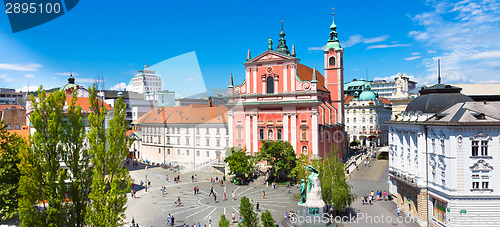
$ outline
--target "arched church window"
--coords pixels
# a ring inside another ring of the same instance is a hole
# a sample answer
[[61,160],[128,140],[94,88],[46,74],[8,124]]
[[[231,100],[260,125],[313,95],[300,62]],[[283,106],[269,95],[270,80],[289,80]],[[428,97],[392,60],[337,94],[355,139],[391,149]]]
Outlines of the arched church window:
[[332,56],[329,58],[329,64],[330,66],[334,66],[335,64],[336,59],[334,58],[336,57]]
[[302,149],[302,154],[307,154],[308,152],[307,146],[303,146]]
[[267,93],[274,93],[274,78],[271,76],[270,75],[267,79]]

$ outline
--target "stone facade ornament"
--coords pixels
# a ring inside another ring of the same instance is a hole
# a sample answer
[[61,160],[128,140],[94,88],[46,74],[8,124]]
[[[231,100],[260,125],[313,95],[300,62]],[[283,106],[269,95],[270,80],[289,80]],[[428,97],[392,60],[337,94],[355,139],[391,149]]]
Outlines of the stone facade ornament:
[[489,171],[493,170],[493,167],[488,163],[484,160],[479,160],[478,162],[474,163],[474,165],[469,168],[473,171]]

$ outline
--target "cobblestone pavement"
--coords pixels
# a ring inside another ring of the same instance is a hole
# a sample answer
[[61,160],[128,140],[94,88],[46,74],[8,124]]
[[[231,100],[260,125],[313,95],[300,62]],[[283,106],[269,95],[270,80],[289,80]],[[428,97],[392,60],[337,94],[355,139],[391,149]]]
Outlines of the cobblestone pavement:
[[[190,225],[199,222],[202,226],[211,224],[217,227],[221,214],[225,214],[227,219],[231,219],[231,216],[234,211],[237,221],[239,218],[239,209],[240,199],[244,196],[248,197],[255,208],[257,201],[260,205],[260,210],[258,213],[268,210],[272,213],[274,219],[279,223],[283,220],[284,213],[291,210],[296,211],[297,207],[297,202],[292,199],[292,195],[299,192],[296,187],[292,187],[292,192],[290,195],[284,186],[279,186],[275,189],[268,187],[260,181],[253,182],[248,185],[239,186],[231,183],[227,178],[223,188],[217,184],[212,185],[210,182],[211,177],[224,177],[219,173],[195,172],[175,173],[165,169],[159,168],[150,168],[146,170],[142,168],[137,168],[129,172],[137,185],[141,180],[146,182],[146,175],[151,182],[151,186],[146,193],[145,189],[137,186],[136,198],[131,198],[129,192],[126,214],[127,227],[132,219],[141,226],[166,226],[166,219],[168,214],[175,216],[175,226],[186,224]],[[208,195],[212,186],[217,195],[217,202],[214,201],[214,197]],[[173,183],[173,178],[180,174],[181,183]],[[161,190],[162,185],[167,187],[167,195],[162,195]],[[194,194],[193,188],[198,185],[200,189],[200,194]],[[191,175],[197,175],[197,182],[191,182]],[[176,203],[178,197],[180,197],[182,205],[178,207]],[[234,201],[231,196],[233,190],[237,196]],[[167,173],[171,182],[166,182],[165,177]],[[262,191],[266,192],[266,199],[262,198]],[[227,200],[223,200],[223,193],[226,192]],[[235,222],[232,226],[236,226]]]

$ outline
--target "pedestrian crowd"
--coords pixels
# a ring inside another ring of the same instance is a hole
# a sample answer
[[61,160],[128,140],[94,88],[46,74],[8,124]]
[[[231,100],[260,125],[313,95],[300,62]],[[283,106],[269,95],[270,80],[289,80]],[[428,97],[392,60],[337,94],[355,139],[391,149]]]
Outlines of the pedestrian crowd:
[[361,197],[362,205],[372,205],[373,202],[381,200],[387,201],[388,197],[386,191],[375,191],[377,192],[372,191],[367,194],[369,195],[365,195]]

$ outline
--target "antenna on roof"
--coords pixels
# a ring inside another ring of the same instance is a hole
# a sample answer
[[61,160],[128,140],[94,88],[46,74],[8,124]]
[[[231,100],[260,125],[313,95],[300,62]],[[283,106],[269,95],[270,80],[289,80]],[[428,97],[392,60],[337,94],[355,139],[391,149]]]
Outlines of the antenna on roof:
[[438,59],[438,84],[441,84],[440,67],[440,59]]

